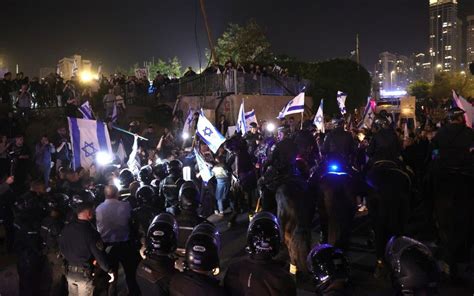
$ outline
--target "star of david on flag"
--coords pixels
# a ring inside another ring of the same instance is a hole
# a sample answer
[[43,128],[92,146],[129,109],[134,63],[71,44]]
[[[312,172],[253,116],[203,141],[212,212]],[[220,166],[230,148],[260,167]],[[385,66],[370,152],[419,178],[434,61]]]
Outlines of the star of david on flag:
[[359,128],[365,127],[366,128],[370,128],[372,125],[375,116],[371,105],[371,101],[369,97],[363,114],[362,119],[358,127]]
[[348,95],[340,91],[338,91],[337,94],[337,100],[340,111],[343,116],[346,112],[345,102]]
[[197,133],[200,137],[209,147],[213,153],[216,153],[219,147],[225,142],[225,138],[204,115],[201,109],[197,125]]
[[109,134],[105,123],[94,120],[81,119],[68,117],[69,128],[71,140],[73,156],[73,168],[76,169],[80,167],[87,169],[96,161],[96,153],[103,152],[112,154],[112,151]]
[[304,102],[305,96],[304,92],[302,92],[286,104],[285,106],[280,112],[277,118],[281,119],[288,115],[298,113],[304,112]]
[[323,109],[323,99],[321,99],[321,101],[320,105],[316,114],[313,122],[314,124],[317,128],[319,130],[323,133],[325,132],[324,118]]

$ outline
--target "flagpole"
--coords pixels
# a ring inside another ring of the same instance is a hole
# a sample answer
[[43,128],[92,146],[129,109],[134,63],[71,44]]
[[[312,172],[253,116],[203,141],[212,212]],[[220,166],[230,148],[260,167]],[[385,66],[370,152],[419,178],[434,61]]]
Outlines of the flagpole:
[[300,128],[302,131],[303,127],[304,113],[304,109],[302,113],[301,111],[301,121]]
[[136,137],[142,140],[148,141],[149,139],[143,137],[135,134],[123,129],[112,125],[113,130],[114,129],[122,132],[133,136],[138,136]]

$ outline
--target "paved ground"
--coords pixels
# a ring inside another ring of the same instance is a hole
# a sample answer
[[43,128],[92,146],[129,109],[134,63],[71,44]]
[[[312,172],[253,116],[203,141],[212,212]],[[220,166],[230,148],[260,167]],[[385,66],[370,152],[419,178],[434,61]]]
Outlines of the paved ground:
[[[392,295],[389,279],[381,280],[375,280],[372,276],[373,269],[372,268],[375,258],[373,249],[367,245],[368,227],[364,217],[358,219],[358,223],[353,232],[350,249],[347,255],[351,263],[351,272],[355,295],[373,296]],[[228,229],[226,220],[213,215],[209,219],[217,225],[222,235],[221,267],[224,271],[231,259],[245,255],[246,233],[247,224],[245,215],[241,215],[238,221],[238,225],[232,229]],[[0,296],[14,296],[18,295],[17,287],[18,277],[16,271],[14,256],[7,256],[3,253],[0,253]],[[474,282],[473,286],[446,284],[441,284],[441,295],[466,296],[470,296],[474,295]],[[298,295],[315,295],[299,286]],[[314,244],[318,238],[317,229],[314,229],[313,236]],[[123,277],[118,281],[123,283]],[[2,234],[0,229],[0,239]]]

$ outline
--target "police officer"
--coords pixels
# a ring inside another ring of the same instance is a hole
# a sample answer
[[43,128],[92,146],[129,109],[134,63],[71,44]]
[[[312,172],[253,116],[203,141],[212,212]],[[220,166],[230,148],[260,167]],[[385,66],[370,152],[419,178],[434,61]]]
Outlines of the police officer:
[[104,245],[99,234],[92,224],[91,221],[94,215],[93,203],[87,202],[82,202],[78,200],[74,207],[76,218],[70,223],[65,226],[61,233],[59,240],[59,248],[65,260],[65,269],[69,295],[93,295],[94,288],[92,272],[94,262],[97,262],[100,268],[110,275],[110,282],[114,282],[114,275],[107,261],[105,251]]
[[440,279],[440,275],[437,263],[430,250],[423,244],[411,238],[402,236],[398,237],[392,237],[387,245],[386,252],[386,261],[388,262],[391,272],[392,284],[396,291],[396,295],[438,295],[438,284]]
[[367,154],[370,158],[370,163],[372,164],[377,161],[382,160],[388,160],[398,162],[401,154],[401,144],[399,140],[397,135],[391,126],[390,121],[386,117],[379,115],[374,121],[373,126],[375,130],[375,133],[371,140],[367,149]]
[[350,132],[345,131],[344,126],[344,119],[340,116],[333,119],[332,121],[334,129],[329,132],[325,138],[321,151],[322,155],[329,159],[335,159],[344,161],[348,166],[351,162],[351,159],[355,152],[355,143],[353,138]]
[[155,201],[158,199],[154,188],[149,185],[145,185],[140,187],[137,191],[135,195],[138,205],[139,206],[132,210],[132,221],[134,228],[138,236],[137,238],[140,242],[140,244],[144,249],[145,245],[145,240],[147,233],[149,227],[154,217],[160,213],[164,211],[164,201],[160,203]]
[[161,213],[153,219],[147,234],[146,243],[146,258],[141,261],[137,269],[136,278],[141,291],[141,296],[152,296],[169,295],[169,288],[171,277],[178,272],[174,267],[174,260],[172,256],[177,247],[178,225],[174,217],[168,213]]
[[197,296],[215,296],[226,295],[223,290],[219,285],[219,281],[213,277],[213,271],[219,268],[220,235],[216,228],[211,223],[200,223],[193,231],[186,245],[186,270],[182,273],[178,273],[171,279],[170,288],[170,296],[177,296],[192,295]]
[[42,242],[40,234],[41,224],[42,219],[46,216],[47,212],[46,210],[47,206],[44,199],[45,191],[44,181],[36,180],[30,184],[30,191],[21,196],[14,204],[14,219],[15,235],[14,248],[17,254],[17,267],[19,278],[19,292],[21,296],[26,295],[33,295],[43,288],[41,281],[41,272],[45,259],[42,252]]
[[285,263],[274,260],[273,257],[277,255],[280,249],[282,243],[280,226],[275,216],[268,212],[259,212],[253,217],[248,228],[247,237],[247,250],[249,257],[240,260],[230,265],[224,279],[224,286],[227,293],[232,296],[257,295],[296,295],[296,284],[285,267]]
[[139,178],[141,185],[150,185],[150,184],[153,179],[153,171],[151,166],[147,165],[140,168],[139,174]]
[[178,256],[184,257],[185,251],[185,246],[186,242],[195,226],[208,220],[198,215],[199,201],[199,192],[195,183],[191,181],[186,181],[181,187],[179,191],[179,209],[175,216],[178,223],[179,229],[178,243],[177,252]]
[[135,181],[135,177],[132,171],[128,169],[124,169],[120,171],[119,176],[120,185],[122,188],[123,189],[128,189],[131,183]]
[[316,289],[317,295],[334,296],[353,295],[350,290],[349,285],[349,278],[350,274],[348,262],[342,251],[328,244],[316,245],[307,256],[307,262],[308,268],[313,278],[314,284]]
[[250,155],[254,155],[254,153],[259,143],[262,139],[262,136],[258,130],[258,128],[257,123],[253,122],[251,123],[250,124],[250,130],[244,135],[244,139],[247,143],[248,151]]
[[439,129],[432,141],[435,159],[431,164],[430,177],[430,185],[434,203],[434,215],[440,241],[440,257],[449,268],[444,271],[452,276],[459,276],[463,271],[463,264],[468,262],[471,249],[473,245],[472,235],[474,231],[474,223],[472,217],[474,210],[474,190],[472,185],[474,181],[474,158],[472,153],[474,145],[474,133],[472,129],[465,126],[464,111],[458,108],[448,109],[448,123]]
[[179,190],[184,181],[182,178],[182,165],[181,161],[177,160],[171,160],[168,165],[168,171],[169,175],[165,179],[160,182],[160,196],[164,197],[166,201],[166,208],[174,207],[178,204],[178,200]]
[[62,194],[58,193],[48,199],[48,207],[49,215],[42,220],[40,234],[44,244],[44,253],[46,254],[47,264],[47,271],[49,279],[48,284],[50,284],[49,291],[50,291],[49,295],[57,295],[59,296],[64,294],[64,286],[63,263],[60,253],[58,241],[59,236],[63,228],[65,220],[64,211],[62,205],[64,200],[69,199]]

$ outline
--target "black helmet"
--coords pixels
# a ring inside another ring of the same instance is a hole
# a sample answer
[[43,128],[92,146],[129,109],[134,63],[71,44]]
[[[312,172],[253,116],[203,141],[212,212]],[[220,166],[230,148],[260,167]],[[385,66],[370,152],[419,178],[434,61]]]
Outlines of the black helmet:
[[147,253],[155,254],[160,255],[168,255],[172,253],[176,250],[177,246],[178,230],[178,225],[175,219],[172,214],[166,213],[161,213],[154,218],[148,229],[147,238]]
[[153,168],[152,167],[154,176],[160,180],[164,179],[166,177],[167,173],[166,171],[167,171],[166,165],[161,163],[156,165]]
[[156,193],[152,186],[148,185],[143,185],[136,191],[135,196],[136,199],[139,204],[147,204],[151,205],[153,201],[153,199]]
[[131,170],[127,169],[123,169],[119,174],[119,178],[121,186],[125,187],[123,188],[128,188],[130,184],[134,181],[135,181],[135,178]]
[[187,268],[200,271],[207,272],[219,267],[220,234],[215,226],[207,222],[205,222],[196,226],[187,240],[186,245],[185,259]]
[[147,185],[149,185],[153,179],[153,171],[151,167],[152,166],[147,165],[142,167],[139,172],[139,180],[143,183]]
[[314,279],[316,288],[320,293],[326,290],[330,284],[336,280],[349,281],[349,265],[348,261],[341,250],[334,247],[328,244],[323,244],[314,247],[308,255],[307,258],[307,262],[308,268]]
[[381,128],[386,129],[390,127],[390,122],[386,116],[382,116],[379,114],[375,119],[373,123],[375,127],[381,129]]
[[175,160],[171,160],[167,165],[167,170],[169,174],[180,174],[182,171],[182,163],[180,160],[174,159]]
[[410,238],[402,236],[398,237],[393,236],[387,244],[385,257],[392,271],[392,283],[397,290],[403,294],[407,292],[411,295],[415,292],[424,290],[436,294],[437,286],[439,279],[439,270],[430,250],[420,242]]
[[465,111],[458,107],[451,107],[451,108],[447,110],[447,119],[450,123],[451,122],[455,120],[456,120],[464,115]]
[[259,212],[254,216],[249,225],[247,235],[247,251],[253,256],[260,256],[270,258],[275,256],[279,251],[281,243],[281,233],[280,226],[276,217],[271,212]]
[[343,117],[340,115],[336,115],[331,121],[331,123],[335,129],[336,128],[343,127],[345,122]]
[[200,197],[199,191],[196,185],[193,181],[185,181],[181,186],[179,190],[179,194],[178,198],[179,202],[179,205],[182,210],[194,210],[198,208],[200,201],[199,195]]
[[69,206],[76,214],[81,212],[82,211],[87,208],[93,208],[94,206],[93,200],[92,200],[85,194],[76,194],[71,197],[69,201]]

